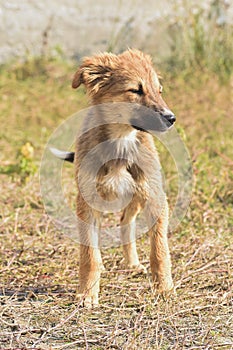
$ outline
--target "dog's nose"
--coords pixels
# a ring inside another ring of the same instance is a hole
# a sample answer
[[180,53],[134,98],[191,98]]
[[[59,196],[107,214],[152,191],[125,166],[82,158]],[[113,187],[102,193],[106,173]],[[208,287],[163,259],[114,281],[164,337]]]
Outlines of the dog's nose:
[[168,114],[164,116],[166,117],[165,118],[169,121],[170,124],[174,124],[174,123],[176,120],[176,116],[173,114]]

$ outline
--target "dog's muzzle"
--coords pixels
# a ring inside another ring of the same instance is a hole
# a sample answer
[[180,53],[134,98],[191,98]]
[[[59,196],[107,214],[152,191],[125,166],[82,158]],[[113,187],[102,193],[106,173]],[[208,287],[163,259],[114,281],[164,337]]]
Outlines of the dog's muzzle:
[[147,132],[153,131],[164,132],[167,130],[175,123],[176,119],[175,115],[170,111],[171,110],[166,109],[162,111],[157,111],[152,109],[146,108],[141,107],[136,110],[133,117],[131,117],[129,121],[130,123],[135,129]]

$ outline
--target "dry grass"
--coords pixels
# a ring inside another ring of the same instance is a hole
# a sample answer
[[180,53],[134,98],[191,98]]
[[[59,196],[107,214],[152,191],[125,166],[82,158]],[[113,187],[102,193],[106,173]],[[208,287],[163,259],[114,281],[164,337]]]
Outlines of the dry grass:
[[[233,349],[232,282],[232,263],[233,189],[232,104],[229,86],[221,86],[214,77],[198,77],[186,82],[182,80],[171,81],[165,92],[166,98],[177,114],[179,129],[184,138],[183,128],[186,135],[186,143],[192,156],[195,178],[192,202],[187,215],[177,230],[170,234],[170,243],[176,294],[169,301],[152,294],[148,276],[138,275],[123,269],[121,248],[107,249],[103,255],[106,268],[101,284],[101,307],[89,311],[79,307],[79,301],[74,299],[78,281],[78,245],[57,231],[50,219],[44,212],[39,190],[39,182],[37,173],[24,184],[12,168],[6,175],[2,169],[17,162],[16,155],[22,144],[29,140],[35,148],[34,162],[38,166],[46,139],[56,126],[64,119],[87,104],[82,92],[76,93],[69,88],[69,84],[72,68],[50,61],[45,70],[38,74],[20,77],[17,70],[2,71],[0,106],[1,110],[0,153],[1,168],[0,181],[1,195],[0,218],[1,263],[0,310],[0,349],[28,348],[41,349]],[[148,239],[145,235],[138,243],[141,260],[149,268],[148,249]],[[72,168],[68,166],[65,181],[68,196],[71,200],[74,186],[71,179],[68,187],[69,178]],[[173,170],[167,166],[167,178],[172,178]],[[166,156],[165,152],[161,157],[164,167]],[[171,189],[171,203],[174,195]]]

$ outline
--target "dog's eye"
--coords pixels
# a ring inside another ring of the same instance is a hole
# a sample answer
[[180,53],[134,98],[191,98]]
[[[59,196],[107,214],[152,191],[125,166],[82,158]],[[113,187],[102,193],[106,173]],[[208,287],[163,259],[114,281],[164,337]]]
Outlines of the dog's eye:
[[144,93],[143,89],[142,84],[139,84],[138,89],[129,89],[130,92],[140,95],[143,95]]
[[159,87],[159,93],[161,94],[163,90],[163,86],[161,84]]

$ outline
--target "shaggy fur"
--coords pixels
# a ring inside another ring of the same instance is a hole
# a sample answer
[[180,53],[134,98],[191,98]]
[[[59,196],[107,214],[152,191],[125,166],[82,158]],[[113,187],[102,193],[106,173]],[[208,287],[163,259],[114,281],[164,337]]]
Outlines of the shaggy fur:
[[[77,206],[77,215],[79,219],[80,244],[79,287],[79,293],[84,296],[84,306],[98,305],[100,275],[103,268],[98,240],[98,230],[101,218],[101,210],[95,206],[98,197],[105,202],[132,197],[124,209],[121,218],[121,234],[125,263],[130,268],[145,271],[144,267],[140,264],[136,249],[135,234],[135,219],[140,211],[144,210],[149,228],[151,250],[150,255],[151,270],[155,288],[160,292],[165,293],[172,290],[171,263],[167,238],[168,218],[168,208],[166,196],[162,187],[159,158],[151,134],[132,124],[121,124],[109,122],[106,111],[97,106],[106,103],[126,102],[146,107],[148,110],[155,111],[164,121],[167,129],[175,122],[175,116],[168,108],[161,96],[162,88],[157,75],[153,69],[150,57],[137,50],[128,50],[119,55],[105,53],[85,58],[75,74],[72,85],[75,89],[84,84],[90,99],[91,105],[96,106],[96,116],[89,115],[84,123],[82,135],[77,140],[75,159],[76,178],[78,187]],[[100,126],[92,126],[96,117],[102,122]],[[111,120],[119,117],[119,110],[115,115],[112,108]],[[93,170],[93,163],[98,167],[97,171]],[[93,188],[93,178],[95,183]]]

